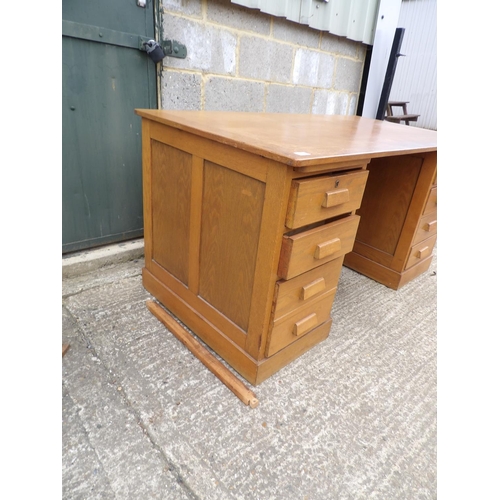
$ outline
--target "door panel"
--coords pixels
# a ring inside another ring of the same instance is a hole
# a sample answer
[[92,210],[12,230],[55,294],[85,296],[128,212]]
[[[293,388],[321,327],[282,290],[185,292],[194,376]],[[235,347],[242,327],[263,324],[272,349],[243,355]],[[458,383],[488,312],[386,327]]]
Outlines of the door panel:
[[143,236],[141,153],[141,120],[134,112],[134,108],[156,108],[156,67],[145,52],[139,50],[139,42],[142,38],[154,38],[154,19],[152,2],[148,1],[147,8],[138,7],[135,0],[115,0],[78,2],[74,0],[63,0],[62,91],[62,225],[63,253]]
[[136,0],[62,0],[62,18],[63,20],[101,27],[124,32],[154,35],[154,25],[153,4],[152,0],[147,0],[146,4],[146,8],[139,7]]

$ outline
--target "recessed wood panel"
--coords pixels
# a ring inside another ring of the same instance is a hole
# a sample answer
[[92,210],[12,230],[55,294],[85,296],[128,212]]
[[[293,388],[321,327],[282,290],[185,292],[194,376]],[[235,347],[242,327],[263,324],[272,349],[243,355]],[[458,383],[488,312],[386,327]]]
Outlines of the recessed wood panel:
[[154,140],[151,141],[152,171],[151,175],[153,240],[152,245],[152,257],[155,261],[183,283],[188,285],[188,266],[191,186],[192,166],[192,155]]
[[246,332],[249,318],[264,197],[265,185],[259,181],[206,160],[204,170],[204,178],[202,212],[202,224],[200,254],[199,295]]
[[[423,161],[420,157],[413,156],[389,157],[387,158],[375,159],[368,165],[369,175],[369,181],[366,186],[360,209],[356,212],[361,218],[357,234],[356,240],[391,255],[395,252],[407,214]],[[384,230],[380,231],[381,226]]]

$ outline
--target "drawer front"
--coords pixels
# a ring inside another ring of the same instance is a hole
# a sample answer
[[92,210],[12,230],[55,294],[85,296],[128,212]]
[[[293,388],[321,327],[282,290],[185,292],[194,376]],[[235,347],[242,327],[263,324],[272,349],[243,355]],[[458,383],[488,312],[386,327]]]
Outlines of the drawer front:
[[435,244],[437,239],[437,235],[435,235],[427,239],[413,246],[412,246],[408,261],[405,269],[412,267],[431,255]]
[[360,207],[368,175],[368,170],[333,176],[326,176],[297,180],[293,180],[292,185],[285,225],[292,229],[354,211]]
[[339,258],[298,276],[290,280],[277,282],[276,287],[275,302],[273,318],[275,322],[279,321],[282,317],[312,301],[322,294],[334,290],[337,286],[339,277],[341,272],[343,259]]
[[423,212],[423,216],[424,215],[430,214],[429,213],[437,210],[437,187],[433,187],[430,192],[428,199]]
[[266,357],[270,356],[312,331],[330,319],[330,314],[336,290],[335,289],[321,296],[315,301],[292,312],[278,321],[273,322],[266,351]]
[[437,213],[438,212],[434,211],[422,217],[417,228],[414,239],[413,243],[415,244],[420,242],[436,234],[437,234]]
[[322,225],[313,229],[290,236],[284,236],[278,270],[278,276],[283,279],[290,279],[303,273],[340,257],[352,250],[360,218],[356,214],[337,221]]

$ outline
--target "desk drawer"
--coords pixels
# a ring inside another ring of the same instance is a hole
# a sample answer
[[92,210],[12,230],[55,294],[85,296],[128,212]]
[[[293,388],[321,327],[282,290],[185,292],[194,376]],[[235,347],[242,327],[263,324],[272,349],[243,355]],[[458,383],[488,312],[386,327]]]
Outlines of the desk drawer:
[[298,276],[290,280],[284,281],[279,281],[276,286],[274,313],[274,321],[279,321],[282,317],[312,301],[325,292],[334,290],[337,286],[342,267],[343,258],[339,258]]
[[352,250],[360,218],[356,214],[339,220],[310,229],[291,236],[284,236],[278,270],[278,276],[283,279],[289,279],[340,257]]
[[415,244],[436,234],[437,232],[437,213],[438,212],[434,211],[422,217],[419,222],[415,235],[413,242]]
[[420,262],[431,255],[435,244],[437,239],[437,235],[435,235],[417,244],[412,247],[410,253],[405,269],[407,269]]
[[301,337],[309,333],[330,319],[330,313],[336,291],[336,288],[322,295],[318,299],[311,303],[292,312],[278,321],[273,322],[269,337],[266,353],[266,357],[273,355],[277,352]]
[[428,199],[423,212],[423,215],[426,215],[431,212],[436,211],[437,207],[437,187],[433,187],[430,192]]
[[368,176],[368,170],[363,170],[350,173],[332,176],[325,176],[296,180],[292,182],[291,192],[288,207],[287,215],[285,224],[288,228],[292,229],[354,211],[359,208]]

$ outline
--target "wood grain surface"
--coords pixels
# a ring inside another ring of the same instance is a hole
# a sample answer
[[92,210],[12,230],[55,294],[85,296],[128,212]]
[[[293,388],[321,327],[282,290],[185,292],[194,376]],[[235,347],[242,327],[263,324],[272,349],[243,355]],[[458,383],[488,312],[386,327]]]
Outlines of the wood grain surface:
[[294,166],[303,166],[341,161],[367,159],[379,157],[437,150],[437,132],[415,127],[408,127],[383,121],[355,116],[292,114],[280,113],[255,113],[211,111],[183,111],[135,109],[138,115],[200,136]]

